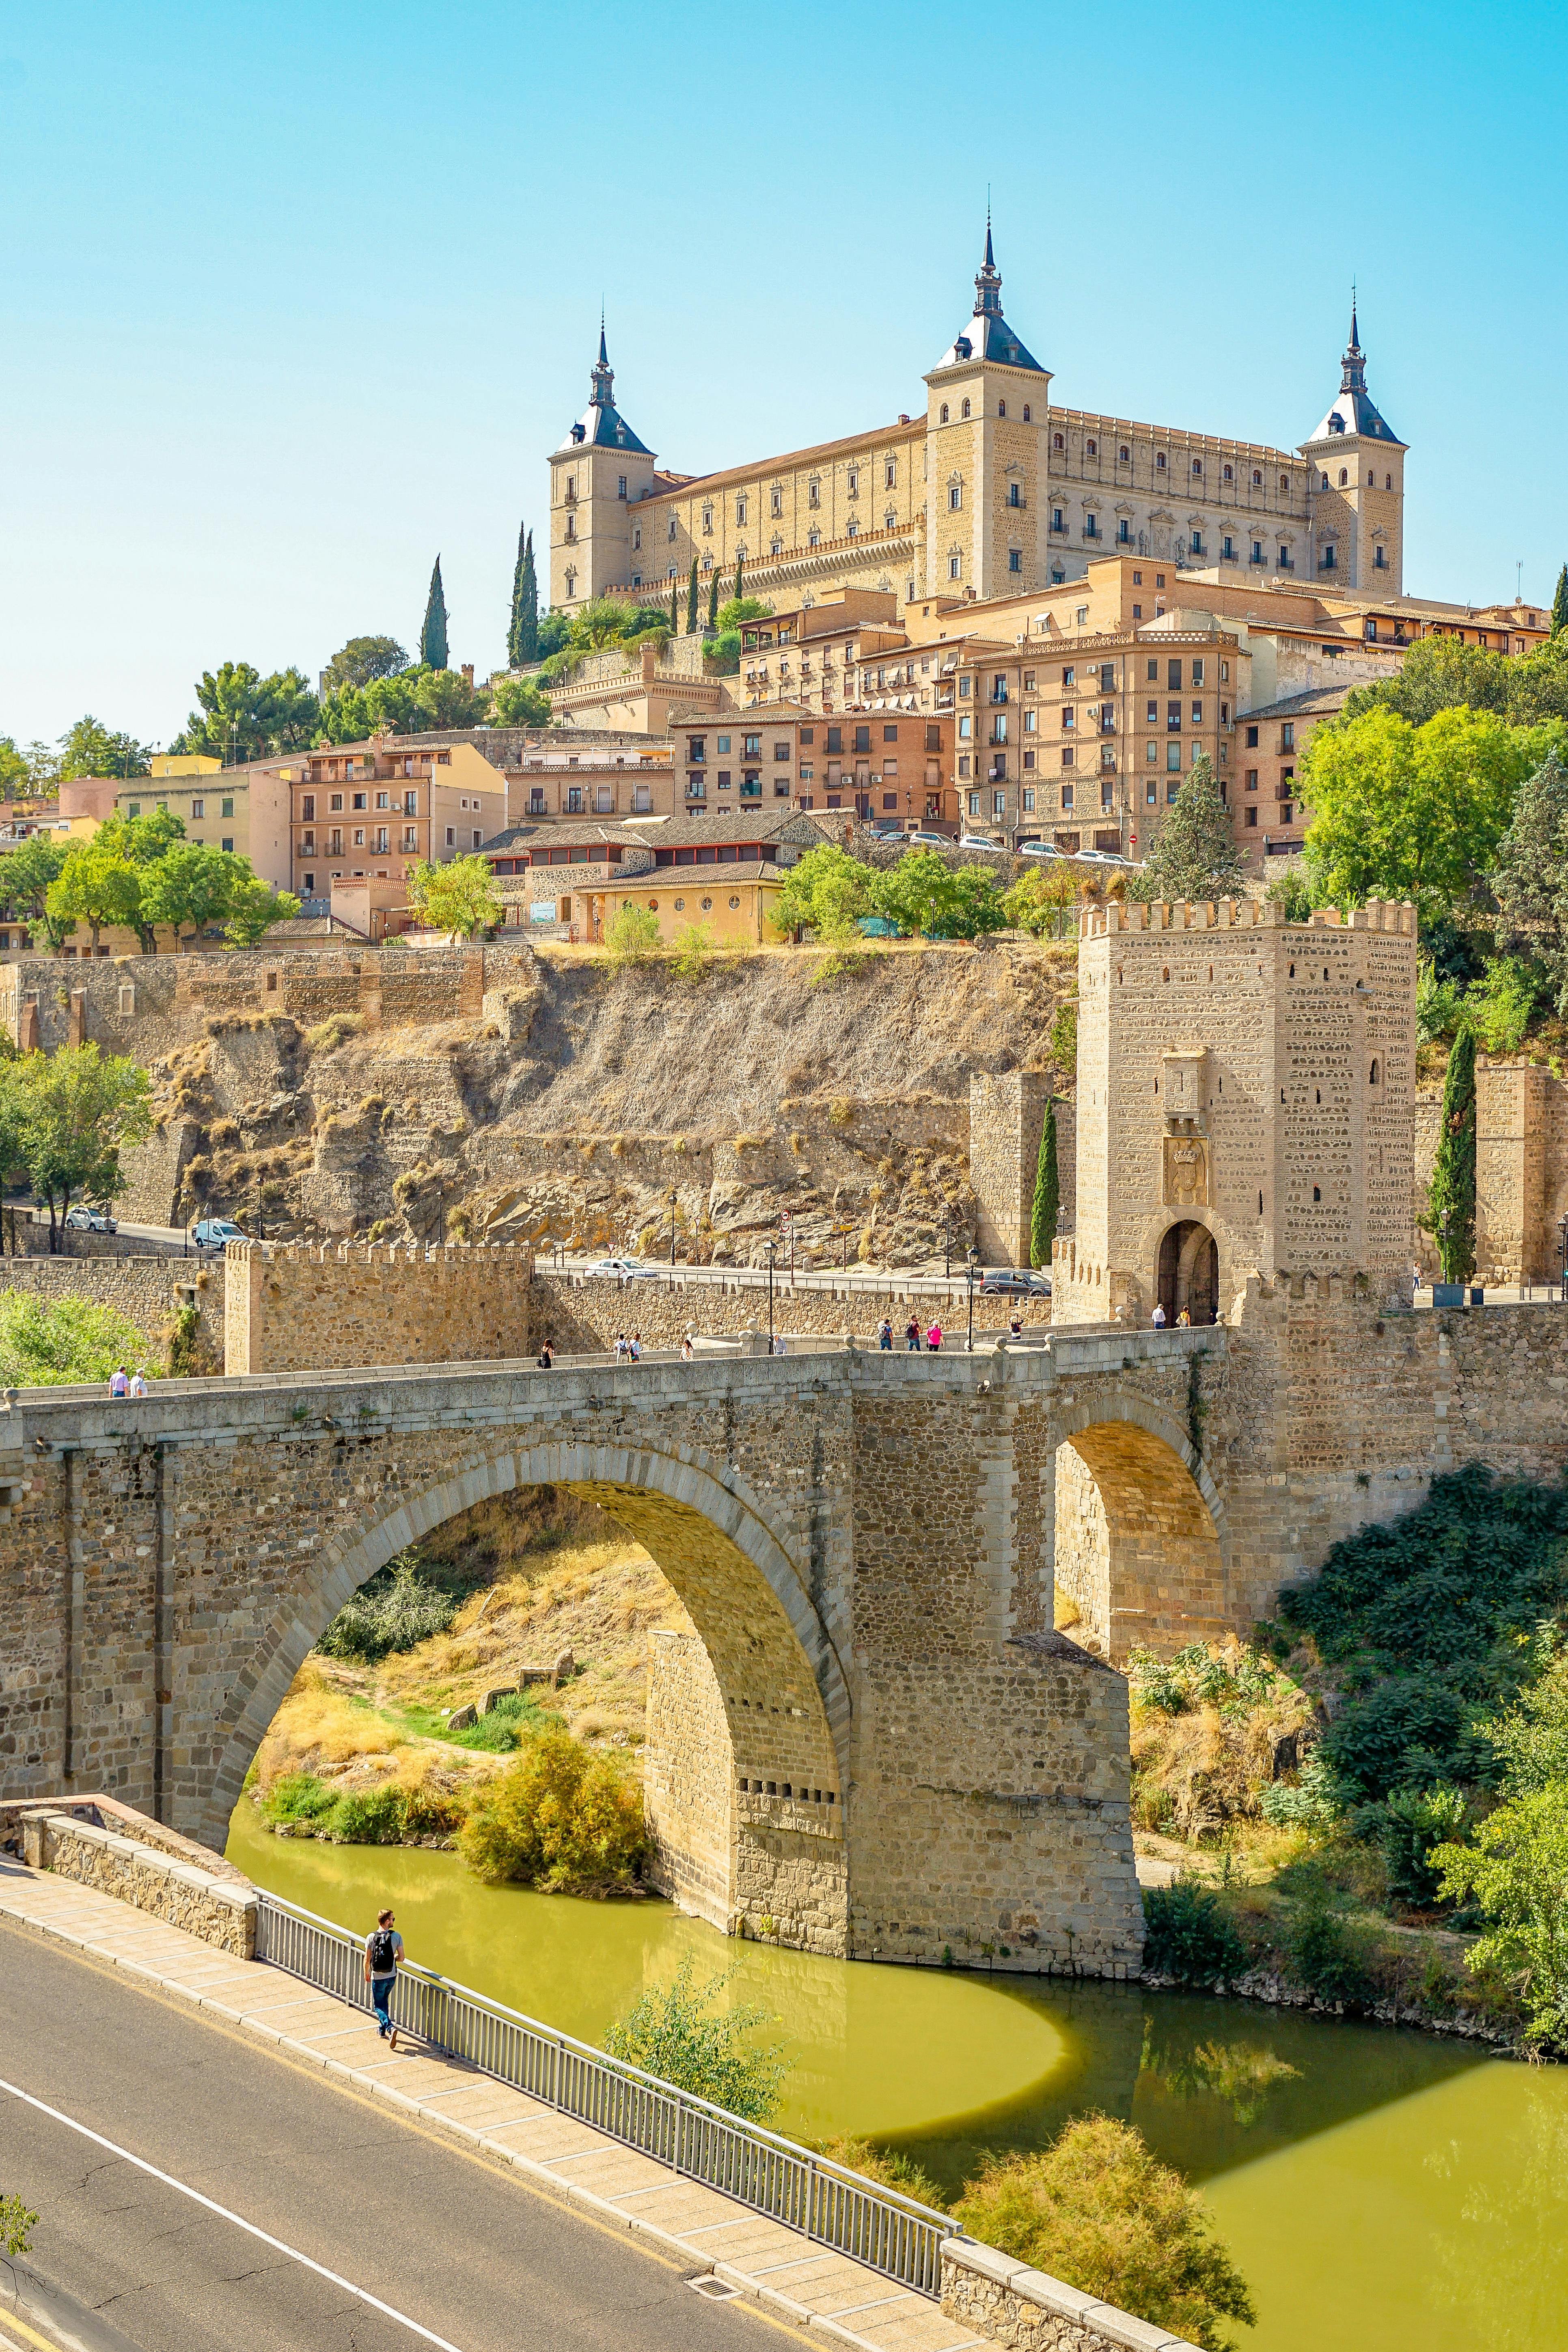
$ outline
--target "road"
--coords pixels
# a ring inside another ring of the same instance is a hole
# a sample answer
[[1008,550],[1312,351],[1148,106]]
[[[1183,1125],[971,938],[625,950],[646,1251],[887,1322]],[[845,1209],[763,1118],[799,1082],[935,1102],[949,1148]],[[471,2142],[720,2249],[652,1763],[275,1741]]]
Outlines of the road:
[[[781,2326],[746,2301],[708,2302],[674,2263],[525,2186],[512,2173],[241,2035],[0,1921],[0,2079],[68,2121],[0,2090],[0,2193],[16,2193],[41,2216],[27,2260],[37,2275],[147,2352],[412,2352],[431,2343],[465,2352],[763,2352]],[[0,2300],[0,2343],[14,2323]]]

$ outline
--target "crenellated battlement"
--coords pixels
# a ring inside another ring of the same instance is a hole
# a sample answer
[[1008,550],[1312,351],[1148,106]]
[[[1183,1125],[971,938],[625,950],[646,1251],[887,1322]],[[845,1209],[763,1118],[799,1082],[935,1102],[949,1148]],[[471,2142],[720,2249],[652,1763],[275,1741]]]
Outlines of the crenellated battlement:
[[1172,932],[1258,929],[1276,930],[1328,929],[1385,932],[1414,939],[1417,926],[1414,904],[1373,898],[1345,917],[1336,907],[1312,910],[1305,924],[1290,923],[1281,904],[1242,898],[1205,902],[1131,901],[1111,900],[1079,911],[1079,940],[1133,932]]

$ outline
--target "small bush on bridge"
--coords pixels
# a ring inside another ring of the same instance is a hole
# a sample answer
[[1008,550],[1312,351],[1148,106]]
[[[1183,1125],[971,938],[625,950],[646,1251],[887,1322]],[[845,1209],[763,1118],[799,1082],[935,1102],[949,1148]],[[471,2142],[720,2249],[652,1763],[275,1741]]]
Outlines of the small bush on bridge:
[[1203,2203],[1176,2171],[1155,2159],[1135,2128],[1102,2114],[1075,2120],[1045,2151],[991,2158],[953,2209],[961,2226],[985,2243],[1210,2352],[1227,2352],[1233,2340],[1222,2321],[1255,2324],[1256,2313],[1246,2282],[1214,2230]]
[[712,2005],[730,1983],[725,1972],[699,1986],[692,1985],[693,1961],[689,1953],[668,1985],[648,1990],[605,2035],[606,2052],[671,2084],[756,2122],[764,2121],[773,2111],[793,2062],[781,2044],[754,2047],[745,2038],[759,2026],[777,2021],[758,2004],[741,2004],[717,2011]]
[[527,1735],[515,1761],[477,1801],[458,1839],[467,1865],[486,1883],[521,1882],[547,1892],[600,1895],[629,1890],[635,1884],[647,1846],[641,1792],[609,1756],[591,1753],[561,1727],[551,1727]]

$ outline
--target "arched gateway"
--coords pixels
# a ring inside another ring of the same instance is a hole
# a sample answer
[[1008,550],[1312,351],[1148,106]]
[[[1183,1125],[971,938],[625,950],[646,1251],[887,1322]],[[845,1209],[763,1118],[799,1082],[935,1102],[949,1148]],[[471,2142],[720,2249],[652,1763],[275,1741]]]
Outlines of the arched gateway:
[[1136,1960],[1141,1929],[1129,1832],[1126,1685],[1099,1656],[1054,1632],[1058,1460],[1076,1449],[1112,1532],[1104,1646],[1179,1566],[1172,1641],[1232,1612],[1217,1475],[1188,1444],[1202,1381],[1215,1382],[1230,1334],[1053,1332],[1046,1349],[912,1358],[863,1352],[544,1371],[514,1363],[169,1383],[143,1401],[32,1391],[0,1418],[0,1798],[106,1789],[215,1845],[289,1679],[336,1610],[393,1553],[483,1497],[548,1481],[603,1504],[647,1547],[686,1606],[693,1633],[654,1643],[645,1777],[661,1882],[690,1907],[729,1928],[838,1954],[1119,1974]]

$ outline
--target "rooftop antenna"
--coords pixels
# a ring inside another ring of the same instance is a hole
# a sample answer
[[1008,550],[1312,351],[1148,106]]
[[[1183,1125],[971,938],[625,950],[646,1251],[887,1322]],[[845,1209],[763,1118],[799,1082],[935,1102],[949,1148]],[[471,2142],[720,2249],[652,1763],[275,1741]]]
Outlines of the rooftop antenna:
[[1521,602],[1522,595],[1522,559],[1517,559],[1516,563],[1516,603]]

